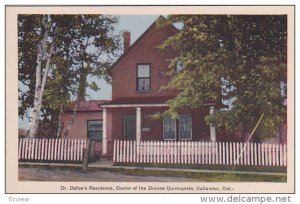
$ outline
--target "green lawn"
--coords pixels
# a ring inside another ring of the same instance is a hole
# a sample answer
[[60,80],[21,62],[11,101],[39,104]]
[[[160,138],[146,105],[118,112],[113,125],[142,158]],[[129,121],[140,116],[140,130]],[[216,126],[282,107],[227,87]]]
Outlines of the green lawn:
[[[121,167],[116,169],[111,169],[111,171],[120,172],[131,175],[140,175],[163,176],[182,177],[186,177],[201,181],[214,182],[287,182],[287,176],[281,173],[286,173],[286,167],[269,167],[247,166],[238,166],[212,165],[198,165],[176,164],[142,164],[138,163],[134,164],[117,163],[113,165]],[[198,172],[184,171],[180,171],[180,169],[187,169],[194,170],[198,169],[207,170],[220,170],[220,172]],[[175,171],[171,171],[161,170],[157,168],[163,168],[178,169]],[[259,172],[270,172],[270,174],[259,174]],[[131,169],[125,168],[129,166],[138,168]],[[141,167],[154,167],[150,169],[144,169]],[[223,170],[231,171],[229,172],[221,172]],[[258,174],[252,173],[254,172],[258,172]],[[252,172],[248,173],[245,172]]]
[[163,164],[143,163],[115,163],[114,166],[121,166],[142,167],[151,167],[166,168],[187,169],[193,169],[214,170],[218,170],[239,171],[244,171],[263,172],[271,172],[286,173],[287,171],[287,167],[281,166],[243,166],[223,165],[205,165],[185,164]]

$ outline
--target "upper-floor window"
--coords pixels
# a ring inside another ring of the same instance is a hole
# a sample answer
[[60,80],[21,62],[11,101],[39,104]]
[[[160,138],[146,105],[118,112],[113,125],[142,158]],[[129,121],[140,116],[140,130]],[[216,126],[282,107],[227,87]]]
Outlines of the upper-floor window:
[[138,64],[137,67],[137,91],[150,91],[150,64]]

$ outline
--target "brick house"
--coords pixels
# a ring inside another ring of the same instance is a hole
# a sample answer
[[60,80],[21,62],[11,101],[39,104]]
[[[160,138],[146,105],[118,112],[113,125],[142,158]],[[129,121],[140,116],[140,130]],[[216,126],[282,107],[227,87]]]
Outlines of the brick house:
[[[158,19],[130,46],[130,32],[124,32],[124,52],[118,60],[112,65],[112,100],[90,101],[81,101],[79,104],[76,117],[68,138],[73,139],[84,139],[88,138],[96,141],[94,150],[95,156],[98,156],[111,158],[113,154],[113,140],[157,141],[229,141],[245,141],[245,138],[237,134],[228,135],[219,131],[217,136],[215,127],[206,123],[204,119],[207,115],[211,114],[220,106],[213,102],[204,104],[202,108],[190,110],[183,110],[176,119],[165,117],[158,119],[151,117],[158,112],[164,112],[168,107],[167,102],[179,93],[176,91],[164,90],[160,89],[167,84],[171,77],[166,74],[169,64],[169,60],[176,56],[176,51],[169,49],[162,50],[157,47],[179,30],[171,25],[163,27],[156,26],[157,21],[162,19]],[[281,130],[279,137],[269,142],[272,143],[282,143],[286,144],[286,125]],[[66,109],[62,120],[64,124],[63,133],[65,130],[74,108]],[[174,69],[179,72],[182,68],[179,63]]]
[[[171,78],[165,74],[169,65],[169,59],[175,58],[176,54],[172,49],[161,50],[157,47],[167,39],[178,31],[174,26],[170,25],[161,28],[156,25],[158,18],[130,47],[130,32],[124,32],[124,54],[113,64],[112,71],[112,101],[102,104],[103,112],[103,130],[102,155],[112,156],[114,139],[144,141],[144,140],[167,141],[181,141],[185,140],[192,141],[216,141],[216,135],[215,128],[206,124],[204,117],[214,111],[214,103],[207,104],[200,109],[194,110],[183,111],[177,119],[166,117],[159,119],[153,119],[152,115],[158,112],[163,112],[168,108],[167,101],[175,97],[177,93],[174,91],[162,91],[161,87],[167,84]],[[180,72],[180,65],[173,68]]]

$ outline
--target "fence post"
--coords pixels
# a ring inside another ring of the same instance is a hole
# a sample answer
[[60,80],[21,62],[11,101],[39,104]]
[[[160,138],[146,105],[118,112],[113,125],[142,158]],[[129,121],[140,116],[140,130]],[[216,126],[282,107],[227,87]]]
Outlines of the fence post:
[[85,173],[88,167],[89,159],[91,152],[92,144],[92,140],[88,139],[87,149],[86,147],[84,157],[83,163],[83,167],[82,172]]
[[279,156],[280,166],[283,166],[283,148],[281,142],[279,145]]
[[287,149],[286,144],[284,144],[283,149],[283,154],[284,156],[283,155],[284,166],[287,166]]
[[19,138],[18,145],[19,145],[18,148],[18,158],[20,161],[21,157],[22,145],[22,140],[23,142],[22,138]]

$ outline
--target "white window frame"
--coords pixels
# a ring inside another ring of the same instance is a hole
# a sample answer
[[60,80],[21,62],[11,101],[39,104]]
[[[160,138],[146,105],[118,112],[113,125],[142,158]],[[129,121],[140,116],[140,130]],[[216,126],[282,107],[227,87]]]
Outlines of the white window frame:
[[[146,64],[137,64],[136,79],[136,91],[139,92],[147,92],[151,91],[151,64],[144,63]],[[140,89],[139,85],[140,79],[147,79],[149,80],[149,84],[148,89],[144,90],[140,90],[139,87]],[[139,68],[143,66],[147,66],[148,70],[149,68],[148,72],[149,76],[148,77],[146,76],[139,76]]]

